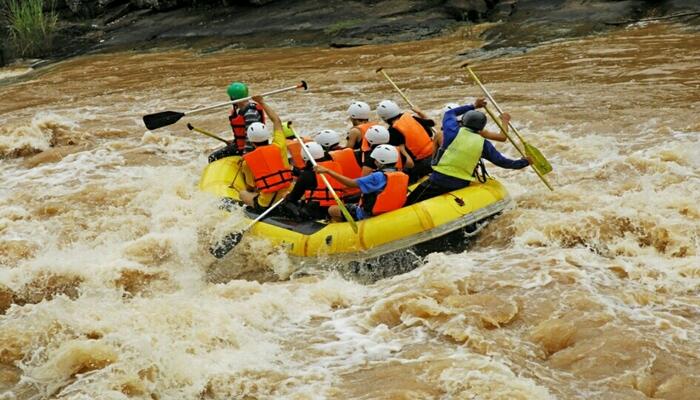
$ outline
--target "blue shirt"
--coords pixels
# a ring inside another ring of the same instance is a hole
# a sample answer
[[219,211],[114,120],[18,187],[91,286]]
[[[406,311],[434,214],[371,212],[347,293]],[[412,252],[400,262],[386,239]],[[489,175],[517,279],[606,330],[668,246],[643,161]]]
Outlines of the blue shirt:
[[[383,172],[375,171],[368,175],[355,179],[362,194],[369,194],[382,191],[386,187],[387,179]],[[367,216],[361,206],[354,206],[355,217],[359,220],[365,219]]]
[[467,112],[475,109],[474,105],[468,104],[449,110],[444,113],[442,124],[443,138],[442,149],[446,149],[456,136],[461,128],[462,127],[457,117]]
[[376,171],[365,176],[355,179],[362,194],[368,194],[378,192],[384,189],[387,183],[387,179],[383,172]]
[[[443,143],[441,149],[444,151],[452,142],[456,137],[462,127],[456,117],[474,109],[474,105],[465,105],[445,112],[443,119]],[[490,141],[485,139],[481,157],[500,167],[508,169],[522,169],[529,165],[526,159],[512,160],[502,155],[493,145]],[[430,176],[430,181],[447,188],[454,190],[468,186],[470,181],[460,179],[442,174],[438,172],[432,172]]]

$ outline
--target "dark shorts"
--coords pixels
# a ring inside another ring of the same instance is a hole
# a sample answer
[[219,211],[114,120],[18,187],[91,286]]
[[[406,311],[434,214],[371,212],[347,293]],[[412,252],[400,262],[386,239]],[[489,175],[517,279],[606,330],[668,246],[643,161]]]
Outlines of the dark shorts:
[[421,179],[422,177],[426,176],[432,172],[432,157],[428,157],[420,160],[414,160],[414,167],[409,169],[405,169],[405,173],[409,176],[409,183],[414,183]]
[[[345,205],[348,211],[354,220],[357,221],[370,217],[366,213],[358,204],[346,203]],[[343,220],[347,221],[347,219],[344,215],[340,214],[343,216]]]

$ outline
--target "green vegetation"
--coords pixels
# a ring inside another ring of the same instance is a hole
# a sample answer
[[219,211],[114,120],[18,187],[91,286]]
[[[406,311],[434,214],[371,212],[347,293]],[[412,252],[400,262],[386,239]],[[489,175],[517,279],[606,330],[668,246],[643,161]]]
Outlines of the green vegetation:
[[57,23],[57,16],[54,10],[54,0],[46,0],[50,3],[45,4],[45,0],[0,0],[0,7],[2,7],[2,17],[16,54],[21,57],[43,56],[51,47]]
[[324,29],[324,33],[330,35],[334,35],[340,33],[340,31],[357,26],[363,23],[365,21],[362,19],[350,19],[346,20],[340,21],[329,26]]

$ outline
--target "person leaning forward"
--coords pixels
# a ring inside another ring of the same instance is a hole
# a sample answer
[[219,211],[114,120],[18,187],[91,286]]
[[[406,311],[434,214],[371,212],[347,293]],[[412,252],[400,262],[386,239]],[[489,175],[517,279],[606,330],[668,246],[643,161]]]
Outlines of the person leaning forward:
[[[405,173],[395,170],[395,165],[399,157],[399,153],[395,147],[390,145],[379,145],[370,155],[375,160],[377,170],[370,174],[356,179],[352,179],[322,166],[316,168],[316,172],[328,174],[342,184],[350,188],[359,187],[362,193],[359,204],[347,204],[348,210],[356,220],[360,220],[398,209],[405,205],[409,178]],[[338,206],[332,206],[327,210],[333,221],[340,221],[344,218]]]
[[284,197],[288,192],[293,180],[293,176],[287,156],[286,140],[282,124],[277,113],[266,104],[261,96],[255,96],[252,100],[261,105],[273,124],[273,134],[272,143],[269,142],[271,135],[266,125],[258,122],[251,124],[247,131],[247,139],[252,143],[254,150],[244,154],[241,169],[243,173],[247,189],[240,192],[240,198],[247,205],[254,208],[256,212],[262,212],[276,201]]
[[[337,162],[332,160],[318,143],[312,142],[304,144],[307,151],[303,151],[303,157],[306,163],[305,167],[301,170],[292,190],[287,196],[284,204],[288,214],[297,216],[301,219],[323,219],[328,216],[328,207],[336,204],[334,198],[318,173],[314,171],[313,165],[308,158],[309,153],[319,165],[339,173],[343,171],[341,165]],[[344,186],[331,176],[327,176],[327,179],[338,196],[343,197]],[[304,201],[301,203],[302,196]]]
[[384,100],[377,105],[377,114],[389,125],[390,139],[389,144],[398,147],[401,153],[406,158],[404,169],[413,182],[430,173],[431,169],[431,163],[434,150],[432,135],[432,127],[436,124],[420,110],[416,108],[411,109],[416,115],[409,112],[403,112],[396,103],[390,100]]
[[[531,162],[527,159],[511,160],[504,156],[496,150],[494,146],[480,134],[484,129],[487,120],[485,115],[479,111],[471,110],[463,114],[458,131],[454,125],[455,115],[471,109],[472,105],[466,105],[446,112],[443,121],[443,131],[444,135],[442,155],[433,169],[429,179],[420,184],[409,196],[407,204],[411,204],[455,190],[469,186],[472,181],[476,180],[476,169],[481,159],[485,159],[500,167],[510,169],[521,169],[527,167]],[[510,116],[504,113],[502,117],[503,125],[507,127]]]

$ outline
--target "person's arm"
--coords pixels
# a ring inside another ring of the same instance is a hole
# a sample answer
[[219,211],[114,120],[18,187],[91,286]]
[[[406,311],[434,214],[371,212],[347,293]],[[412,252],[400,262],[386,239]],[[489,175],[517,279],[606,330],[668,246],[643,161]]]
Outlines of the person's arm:
[[283,132],[283,128],[282,123],[278,115],[264,100],[262,96],[253,96],[252,100],[259,104],[263,109],[269,118],[273,123],[273,128],[274,132],[280,131]]
[[345,176],[334,171],[319,165],[316,165],[314,169],[316,172],[326,174],[331,176],[347,187],[351,187],[355,188],[359,186],[358,185],[355,179],[349,178]]
[[444,114],[442,123],[443,139],[443,143],[449,144],[455,138],[461,127],[458,117],[459,116],[467,112],[476,109],[473,105],[468,104],[463,106],[448,110]]
[[435,155],[438,151],[442,145],[443,141],[443,136],[442,132],[436,132],[436,133],[433,138],[433,155]]
[[273,123],[273,135],[272,144],[276,145],[280,150],[280,154],[284,164],[287,168],[290,166],[287,154],[287,147],[286,143],[287,139],[285,134],[283,125],[279,117],[271,107],[264,102],[262,96],[256,96],[252,99],[262,106],[269,118]]
[[506,142],[507,138],[503,132],[499,131],[497,132],[491,131],[484,129],[479,134],[486,139],[493,140],[501,142]]
[[422,110],[417,107],[413,107],[411,110],[418,116],[421,118],[425,120],[429,120],[430,119]]
[[354,127],[348,131],[348,139],[346,145],[347,148],[354,148],[356,144],[357,143],[358,143],[362,140],[361,136],[361,132],[358,128]]
[[413,168],[415,164],[413,159],[411,158],[406,149],[404,144],[402,144],[398,146],[397,147],[399,151],[405,158],[404,168]]
[[495,148],[489,141],[484,141],[484,146],[482,152],[482,157],[488,160],[494,164],[500,167],[508,169],[521,169],[527,167],[531,163],[526,159],[513,160],[504,156],[499,152]]
[[503,113],[501,116],[501,126],[503,127],[503,131],[500,130],[496,132],[490,131],[485,129],[478,133],[482,136],[487,139],[494,140],[501,142],[505,142],[507,139],[506,133],[507,134],[509,130],[509,122],[511,118],[508,113]]
[[253,176],[252,171],[249,167],[245,161],[244,161],[241,166],[242,172],[243,172],[244,180],[247,190],[251,191],[256,189],[254,174]]

